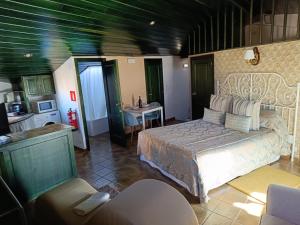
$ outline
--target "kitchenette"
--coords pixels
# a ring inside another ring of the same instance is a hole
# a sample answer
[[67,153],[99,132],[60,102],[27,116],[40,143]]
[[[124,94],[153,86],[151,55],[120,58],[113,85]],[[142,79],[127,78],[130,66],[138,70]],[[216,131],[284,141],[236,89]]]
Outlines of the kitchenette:
[[6,109],[8,118],[9,126],[11,133],[20,132],[42,127],[53,124],[61,123],[60,111],[58,111],[55,99],[55,89],[52,75],[41,75],[37,76],[26,76],[14,79],[4,79],[0,80],[0,101],[4,102]]
[[31,200],[42,193],[54,187],[67,180],[77,176],[72,130],[71,126],[61,124],[61,118],[55,100],[55,90],[53,82],[52,75],[41,75],[39,76],[31,76],[21,77],[17,79],[10,79],[0,78],[0,175],[5,181],[17,197],[21,202]]

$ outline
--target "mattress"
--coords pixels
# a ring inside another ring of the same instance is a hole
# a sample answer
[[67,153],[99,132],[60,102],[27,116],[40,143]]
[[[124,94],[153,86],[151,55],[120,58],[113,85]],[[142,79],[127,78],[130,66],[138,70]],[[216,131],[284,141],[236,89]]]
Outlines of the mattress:
[[200,200],[208,201],[208,191],[221,185],[237,177],[250,172],[255,169],[278,160],[281,154],[282,144],[282,140],[278,134],[270,129],[262,128],[258,131],[252,131],[248,133],[244,133],[230,129],[226,129],[223,125],[219,125],[199,120],[195,120],[189,122],[168,126],[146,130],[139,133],[137,150],[141,160],[148,162],[151,166],[156,168],[179,184],[184,187],[193,195],[199,196]]

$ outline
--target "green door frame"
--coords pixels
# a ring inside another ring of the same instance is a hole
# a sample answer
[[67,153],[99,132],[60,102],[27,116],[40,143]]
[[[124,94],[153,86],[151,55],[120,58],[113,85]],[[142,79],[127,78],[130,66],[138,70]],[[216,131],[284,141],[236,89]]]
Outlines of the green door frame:
[[[118,64],[118,60],[116,59],[105,61],[102,66],[104,77],[105,96],[106,98],[108,117],[109,121],[110,135],[110,140],[113,142],[125,147],[127,146],[127,142],[126,135],[124,130],[125,124],[123,112],[122,107],[122,99],[120,85],[119,71]],[[109,68],[113,68],[114,79],[115,95],[116,93],[118,97],[117,101],[118,103],[114,102],[111,105],[111,96],[114,96],[113,95],[110,89],[111,87],[109,84],[109,76],[108,72]],[[118,116],[122,116],[121,117],[119,121],[122,128],[118,131],[120,132],[115,132],[116,124],[116,120],[111,119],[117,115],[114,113],[112,113],[112,109],[117,106]]]
[[193,119],[194,119],[193,110],[193,86],[192,88],[193,83],[192,78],[193,80],[193,75],[194,69],[193,65],[195,61],[199,61],[199,60],[206,63],[210,63],[212,70],[212,76],[213,80],[212,87],[213,90],[211,94],[214,94],[214,54],[208,54],[206,55],[194,57],[191,57],[190,60],[191,69],[190,67],[191,84],[190,82],[191,88],[191,106],[192,112],[191,110],[192,118]]
[[74,58],[75,67],[76,71],[76,75],[78,87],[78,91],[79,91],[78,95],[80,100],[80,104],[79,106],[82,113],[83,125],[83,127],[85,135],[87,150],[90,150],[90,144],[89,139],[87,126],[85,109],[84,105],[84,101],[82,92],[81,79],[80,81],[79,63],[82,62],[101,62],[105,61],[105,58]]
[[[153,61],[157,60],[155,61],[160,61],[161,65],[161,74],[162,74],[160,82],[162,86],[161,90],[160,90],[162,93],[161,100],[161,104],[164,108],[165,107],[164,92],[164,86],[163,75],[164,77],[163,70],[163,62],[162,58],[146,58],[144,59],[145,71],[145,77],[146,87],[147,97],[147,101],[149,104],[148,100],[149,102],[149,92],[148,94],[149,89],[149,85],[147,79],[147,68],[146,68],[148,64],[151,64],[152,59]],[[165,109],[164,110],[165,112]]]

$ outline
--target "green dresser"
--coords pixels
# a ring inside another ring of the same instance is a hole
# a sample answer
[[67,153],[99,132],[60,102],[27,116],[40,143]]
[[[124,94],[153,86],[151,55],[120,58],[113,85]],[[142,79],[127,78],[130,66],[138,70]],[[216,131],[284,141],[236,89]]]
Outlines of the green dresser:
[[75,162],[73,140],[72,138],[71,127],[59,124],[56,124],[20,133],[12,134],[12,142],[2,146],[0,144],[0,174],[19,198],[23,201],[27,201],[33,199],[42,193],[64,182],[69,179],[77,176],[76,164]]

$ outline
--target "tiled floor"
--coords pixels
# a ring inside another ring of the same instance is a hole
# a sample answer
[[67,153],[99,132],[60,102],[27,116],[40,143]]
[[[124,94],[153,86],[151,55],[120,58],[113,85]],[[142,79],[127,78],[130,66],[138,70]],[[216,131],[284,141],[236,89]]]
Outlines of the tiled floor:
[[[185,195],[195,211],[200,224],[209,225],[233,224],[231,225],[253,225],[259,223],[260,215],[264,212],[265,208],[263,204],[227,185],[222,186],[209,192],[211,200],[206,204],[204,203],[200,204],[198,199],[191,195],[185,190],[169,179],[165,177],[159,172],[138,159],[136,152],[136,142],[130,147],[126,148],[110,143],[108,134],[95,137],[90,139],[91,143],[91,152],[76,150],[76,156],[79,176],[86,180],[97,189],[106,185],[113,185],[120,191],[136,181],[141,179],[148,178],[158,179],[166,182],[178,189],[181,193]],[[300,176],[300,161],[292,162],[285,160],[280,160],[272,165],[278,168],[283,169]]]

